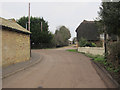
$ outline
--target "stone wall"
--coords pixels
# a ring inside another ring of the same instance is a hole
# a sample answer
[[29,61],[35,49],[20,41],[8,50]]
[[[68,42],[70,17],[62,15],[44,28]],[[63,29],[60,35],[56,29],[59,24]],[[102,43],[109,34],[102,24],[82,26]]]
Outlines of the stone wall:
[[78,51],[80,52],[89,53],[95,55],[104,55],[104,48],[100,47],[78,47]]
[[30,59],[30,36],[22,33],[19,33],[11,31],[6,30],[2,30],[2,64],[3,66],[7,66],[11,64],[16,64],[14,63],[25,61]]
[[1,31],[2,28],[0,26],[0,68],[2,65],[2,29]]

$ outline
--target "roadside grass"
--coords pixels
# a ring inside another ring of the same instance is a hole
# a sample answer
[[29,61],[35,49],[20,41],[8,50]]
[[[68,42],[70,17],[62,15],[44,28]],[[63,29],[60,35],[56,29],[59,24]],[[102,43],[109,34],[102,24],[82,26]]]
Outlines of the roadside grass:
[[107,62],[109,61],[105,60],[104,56],[99,55],[85,54],[87,56],[93,59],[93,61],[100,64],[102,68],[103,66],[111,75],[120,85],[120,66],[116,68],[117,67],[113,66],[112,62]]
[[75,52],[80,53],[85,55],[85,56],[89,57],[95,62],[101,65],[101,67],[104,67],[111,75],[120,85],[120,77],[119,79],[120,75],[119,77],[120,73],[120,66],[117,68],[114,66],[113,65],[111,62],[107,62],[107,60],[105,60],[104,56],[100,55],[94,55],[89,53],[79,52],[76,50],[78,49],[70,49],[66,51]]
[[77,49],[68,49],[65,51],[74,52],[78,52]]
[[65,51],[74,52],[80,53],[85,55],[86,56],[91,58],[94,62],[99,63],[105,68],[106,68],[107,71],[116,73],[120,71],[120,67],[116,69],[115,67],[114,69],[114,65],[113,67],[112,63],[106,61],[103,55],[94,55],[89,53],[79,52],[76,50],[78,49],[69,49]]
[[107,71],[116,73],[120,71],[120,68],[116,68],[111,64],[113,63],[107,62],[107,59],[106,61],[103,55],[97,55],[87,54],[89,53],[85,54],[87,56],[93,59],[93,61],[99,63],[105,68],[106,68]]

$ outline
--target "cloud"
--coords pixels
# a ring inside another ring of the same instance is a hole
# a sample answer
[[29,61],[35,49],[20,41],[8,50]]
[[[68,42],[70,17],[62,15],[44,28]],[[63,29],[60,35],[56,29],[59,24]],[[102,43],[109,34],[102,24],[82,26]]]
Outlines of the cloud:
[[[56,29],[56,27],[61,26],[59,25],[64,25],[68,27],[69,28],[72,35],[72,38],[76,36],[75,30],[80,23],[85,19],[88,20],[92,20],[96,18],[97,16],[97,11],[99,10],[100,2],[32,2],[31,5],[31,15],[34,16],[42,17],[47,21],[48,21],[49,26],[49,30],[54,33]],[[27,16],[28,14],[28,3],[24,2],[25,3],[10,2],[12,3],[2,3],[2,14],[1,16],[5,18],[15,18],[17,19],[23,16]]]

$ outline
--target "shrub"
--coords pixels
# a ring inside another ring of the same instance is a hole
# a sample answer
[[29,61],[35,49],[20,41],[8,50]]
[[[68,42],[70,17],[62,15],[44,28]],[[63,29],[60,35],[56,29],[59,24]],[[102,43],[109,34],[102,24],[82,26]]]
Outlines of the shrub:
[[88,46],[89,47],[96,47],[96,44],[92,42],[88,42],[85,38],[81,38],[79,41],[79,46],[82,47]]
[[120,42],[115,42],[113,43],[109,43],[108,46],[108,50],[107,61],[112,63],[112,64],[115,68],[116,70],[120,65]]
[[96,47],[96,44],[92,42],[87,42],[86,46],[91,47]]
[[85,47],[87,44],[88,43],[86,39],[82,38],[79,40],[79,46],[81,47]]
[[96,44],[92,42],[91,45],[91,47],[96,47]]

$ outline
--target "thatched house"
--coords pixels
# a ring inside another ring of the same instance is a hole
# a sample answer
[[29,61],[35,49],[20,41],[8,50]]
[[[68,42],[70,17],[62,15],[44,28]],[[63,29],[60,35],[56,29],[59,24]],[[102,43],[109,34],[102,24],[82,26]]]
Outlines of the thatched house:
[[[78,42],[81,37],[85,38],[89,41],[98,41],[105,36],[103,35],[105,34],[100,34],[99,30],[96,23],[93,21],[88,21],[84,20],[77,28],[76,30],[77,34],[77,41],[78,39]],[[110,39],[114,41],[116,41],[117,38],[116,35],[110,34],[112,35],[108,35],[108,39]]]
[[78,27],[76,30],[77,36],[77,38],[78,42],[81,38],[85,38],[87,41],[96,43],[97,45],[98,46],[102,46],[102,44],[100,40],[100,35],[98,29],[98,28],[95,23],[94,21],[88,21],[84,20]]
[[[104,40],[104,34],[100,34],[99,30],[95,22],[93,21],[88,21],[84,20],[77,28],[76,30],[77,36],[77,41],[81,40],[80,39],[80,38],[84,38],[88,41],[90,42],[94,42],[97,46],[103,46]],[[114,35],[107,35],[107,39],[112,41],[112,42],[117,40],[117,37]]]
[[8,20],[0,17],[0,22],[1,20],[0,26],[3,28],[0,28],[0,32],[2,32],[2,38],[1,36],[2,40],[2,64],[3,66],[7,66],[11,64],[16,64],[14,63],[25,61],[30,59],[30,32],[15,22],[15,20]]
[[78,27],[76,30],[77,34],[77,39],[79,42],[80,38],[84,38],[88,40],[89,41],[94,41],[92,42],[97,41],[101,40],[100,39],[100,35],[98,31],[98,29],[94,21],[88,21],[84,20]]

